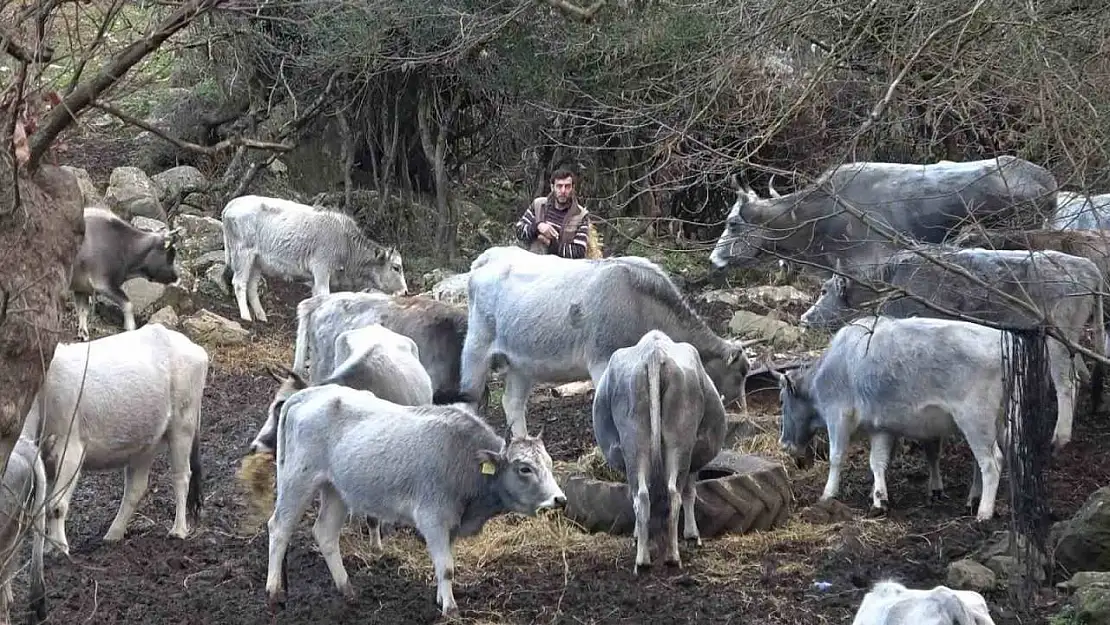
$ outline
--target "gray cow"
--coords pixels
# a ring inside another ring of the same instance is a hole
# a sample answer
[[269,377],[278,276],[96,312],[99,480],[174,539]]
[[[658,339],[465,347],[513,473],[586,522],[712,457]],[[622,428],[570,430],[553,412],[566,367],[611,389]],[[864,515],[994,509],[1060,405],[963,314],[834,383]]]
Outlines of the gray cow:
[[[431,380],[419,359],[417,344],[410,338],[392,331],[378,323],[343,332],[335,340],[335,352],[338,365],[318,385],[337,384],[372,392],[379,398],[402,405],[424,405],[433,403],[433,390]],[[275,444],[277,416],[281,406],[293,393],[309,386],[302,377],[289,370],[284,378],[274,375],[282,383],[271,403],[266,421],[250,446],[252,452],[272,452]]]
[[274,511],[268,523],[270,541],[266,588],[272,607],[282,600],[286,551],[295,528],[318,492],[322,498],[313,533],[338,590],[352,600],[355,596],[339,552],[339,535],[349,513],[414,526],[424,539],[436,570],[437,602],[446,616],[459,611],[451,589],[454,572],[453,548],[456,539],[478,534],[489,519],[509,511],[528,515],[565,505],[565,496],[552,475],[552,461],[540,437],[513,438],[507,443],[465,403],[443,406],[400,406],[376,397],[371,393],[337,385],[310,387],[291,396],[280,412],[277,451],[277,491]]
[[697,350],[688,343],[676,343],[661,331],[653,330],[646,333],[635,345],[614,350],[598,383],[593,403],[593,424],[596,440],[609,465],[625,473],[636,519],[635,530],[637,545],[634,573],[651,562],[648,540],[650,513],[667,511],[667,548],[666,563],[681,566],[678,536],[680,507],[685,513],[684,538],[702,544],[694,513],[698,471],[720,453],[724,441],[726,421],[725,410],[719,393],[704,369]]
[[352,291],[369,288],[392,294],[407,292],[401,256],[395,249],[383,247],[366,237],[352,217],[343,213],[276,198],[249,195],[231,199],[222,211],[222,227],[225,250],[224,279],[230,292],[234,292],[242,320],[251,321],[251,312],[258,321],[265,322],[266,317],[258,297],[258,282],[263,275],[295,280],[312,280],[312,295],[329,294],[331,290]]
[[1046,220],[1045,227],[1058,230],[1103,230],[1110,229],[1110,194],[1092,195],[1091,196],[1069,191],[1060,191],[1057,196],[1058,211],[1052,219]]
[[[1000,291],[1043,310],[1064,335],[1076,344],[1089,323],[1096,333],[1095,348],[1106,345],[1103,323],[1102,274],[1091,260],[1053,251],[990,250],[979,248],[959,249],[945,245],[921,245],[891,255],[884,264],[861,276],[879,286],[890,285],[903,289],[931,304],[968,317],[1011,327],[1030,326],[1036,318],[994,291]],[[866,303],[876,301],[877,293],[868,286],[842,276],[835,276],[825,281],[816,302],[800,317],[801,326],[832,329],[870,308]],[[1070,443],[1076,394],[1075,369],[1085,378],[1089,373],[1078,354],[1073,358],[1061,342],[1050,337],[1048,344],[1051,371],[1056,390],[1058,413],[1053,444],[1058,449]],[[921,316],[955,318],[916,299],[895,296],[878,304],[875,313],[896,317]],[[987,288],[931,262],[915,252],[923,252],[940,261],[963,269],[995,289]]]
[[841,469],[855,430],[867,432],[871,441],[870,464],[874,477],[872,508],[885,511],[888,499],[885,475],[896,436],[929,443],[930,489],[937,495],[942,489],[939,467],[939,442],[959,432],[966,438],[978,466],[968,500],[969,508],[980,494],[977,520],[992,519],[1003,457],[997,441],[1007,400],[1003,385],[1001,331],[968,322],[920,317],[904,319],[885,317],[865,317],[850,322],[835,334],[828,347],[814,363],[784,374],[777,372],[782,410],[780,444],[797,459],[807,461],[812,457],[811,440],[818,428],[827,428],[829,443],[829,473],[821,500],[833,499],[838,493]]
[[647,259],[629,256],[592,260],[566,259],[551,255],[490,255],[485,263],[471,269],[468,286],[469,313],[468,330],[463,349],[460,392],[473,397],[481,393],[492,370],[504,370],[504,392],[502,405],[514,436],[527,434],[525,415],[528,396],[535,383],[567,383],[589,378],[596,386],[615,350],[635,345],[646,332],[656,328],[675,340],[690,343],[698,350],[706,372],[723,395],[725,405],[743,397],[749,364],[744,347],[756,341],[741,342],[726,340],[716,335],[684,300],[681,293],[663,270]]
[[81,469],[96,471],[124,468],[124,491],[119,510],[103,539],[110,542],[121,540],[130,520],[147,489],[150,470],[159,450],[167,448],[177,511],[169,535],[182,538],[188,535],[188,523],[195,523],[201,506],[202,472],[198,434],[203,393],[210,361],[205,350],[182,334],[156,323],[134,330],[83,343],[58,345],[39,391],[26,418],[23,433],[39,442],[44,462],[52,481],[47,528],[52,542],[64,554],[70,553],[64,524]]
[[2,564],[2,591],[0,595],[0,623],[10,623],[10,605],[13,601],[12,580],[18,569],[18,551],[23,538],[29,534],[32,548],[30,574],[30,601],[32,618],[28,619],[30,623],[40,623],[46,620],[46,604],[43,557],[45,537],[45,504],[48,488],[44,465],[34,442],[25,436],[20,436],[9,457],[6,470],[0,480],[0,560]]
[[855,162],[828,169],[814,183],[789,194],[761,200],[750,188],[740,191],[726,221],[726,226],[709,258],[715,271],[730,266],[748,267],[775,256],[832,269],[838,259],[848,269],[880,259],[900,248],[843,208],[845,201],[888,228],[920,242],[942,243],[962,224],[970,220],[989,228],[1009,223],[1012,227],[1037,227],[1055,214],[1057,182],[1050,172],[1038,165],[1009,155],[993,159],[956,163],[914,164]]
[[910,589],[899,583],[891,580],[881,580],[864,597],[851,625],[995,625],[983,596],[975,591],[951,589],[945,586],[936,586],[930,589]]
[[88,318],[94,293],[107,298],[120,308],[123,314],[125,330],[134,330],[136,326],[132,304],[121,286],[130,278],[141,277],[156,283],[171,284],[179,279],[174,263],[176,252],[174,241],[175,230],[168,233],[155,233],[141,230],[102,208],[89,207],[84,209],[85,235],[71,269],[70,287],[73,292],[78,322],[78,337],[82,342],[89,339]]
[[[335,342],[339,335],[348,330],[378,324],[415,341],[420,359],[432,382],[434,395],[450,397],[459,392],[461,352],[467,331],[467,313],[465,308],[444,303],[426,296],[391,296],[381,293],[341,292],[305,298],[297,306],[298,319],[293,370],[314,385],[328,377],[338,363],[335,354]],[[484,404],[488,393],[486,389],[482,394]]]

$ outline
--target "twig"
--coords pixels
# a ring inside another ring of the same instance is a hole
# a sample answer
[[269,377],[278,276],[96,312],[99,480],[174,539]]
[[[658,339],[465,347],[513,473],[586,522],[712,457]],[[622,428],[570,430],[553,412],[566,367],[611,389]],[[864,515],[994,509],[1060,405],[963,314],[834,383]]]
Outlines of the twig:
[[233,137],[221,141],[211,146],[206,146],[194,143],[172,136],[148,123],[138,119],[106,103],[99,101],[93,101],[89,106],[106,112],[127,124],[135,126],[152,133],[180,148],[209,156],[214,156],[220,153],[234,148],[241,147],[278,152],[288,152],[296,146],[284,143],[274,143],[239,137]]
[[591,5],[585,8],[575,5],[566,0],[544,0],[548,4],[577,18],[584,21],[590,21],[605,3],[605,0],[597,0]]
[[23,63],[29,64],[36,63],[45,63],[49,62],[53,59],[54,51],[52,47],[44,44],[37,50],[33,51],[18,43],[14,39],[11,33],[5,27],[0,27],[0,37],[5,43],[5,52]]

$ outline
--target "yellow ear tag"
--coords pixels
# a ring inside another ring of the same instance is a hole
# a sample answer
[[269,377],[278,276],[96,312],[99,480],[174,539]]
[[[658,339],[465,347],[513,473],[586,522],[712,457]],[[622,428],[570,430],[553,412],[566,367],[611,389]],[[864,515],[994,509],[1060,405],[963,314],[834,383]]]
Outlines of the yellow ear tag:
[[491,475],[495,475],[495,464],[490,461],[483,461],[481,464],[481,470],[482,474]]

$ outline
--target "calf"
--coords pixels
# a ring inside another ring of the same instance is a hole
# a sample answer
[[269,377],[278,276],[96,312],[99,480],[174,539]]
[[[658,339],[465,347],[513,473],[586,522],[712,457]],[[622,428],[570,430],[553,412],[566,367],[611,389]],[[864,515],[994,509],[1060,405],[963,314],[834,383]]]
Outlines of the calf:
[[85,237],[72,264],[70,286],[73,293],[78,321],[78,337],[82,342],[89,339],[88,319],[93,295],[99,294],[118,306],[123,313],[125,330],[134,330],[136,326],[132,304],[122,288],[123,283],[134,277],[140,277],[156,283],[170,284],[180,279],[174,265],[176,250],[174,243],[175,230],[165,234],[144,231],[126,222],[105,209],[90,207],[84,209]]
[[678,544],[679,508],[685,511],[684,538],[701,542],[694,512],[698,471],[720,453],[724,440],[726,420],[724,407],[719,393],[704,369],[696,349],[688,343],[676,343],[661,331],[651,330],[634,345],[614,351],[596,389],[593,405],[593,424],[596,440],[609,465],[626,474],[636,520],[635,530],[637,546],[634,574],[643,566],[649,566],[648,527],[651,512],[666,510],[668,537],[666,563],[681,566]]
[[229,292],[234,292],[242,320],[251,321],[251,311],[259,322],[267,319],[258,297],[258,282],[263,275],[299,280],[312,280],[312,295],[329,294],[331,290],[348,291],[370,288],[391,294],[407,292],[401,255],[394,248],[385,248],[366,237],[353,218],[346,214],[275,198],[247,195],[230,200],[222,212],[222,227],[225,250],[225,268],[223,276]]
[[276,501],[269,523],[269,555],[266,588],[272,606],[282,600],[286,550],[296,526],[316,493],[322,498],[313,533],[338,590],[352,600],[355,596],[339,552],[339,534],[349,512],[385,521],[412,525],[423,537],[435,567],[438,601],[445,616],[458,612],[451,585],[454,574],[453,547],[456,538],[476,535],[490,518],[511,511],[531,515],[542,509],[565,505],[565,496],[552,475],[552,462],[540,438],[519,437],[506,442],[466,404],[406,407],[382,400],[371,393],[332,384],[308,388],[291,396],[281,409],[278,427]]
[[167,446],[176,500],[176,516],[169,534],[183,539],[189,532],[185,513],[194,524],[201,505],[202,472],[198,435],[202,397],[210,361],[205,350],[182,334],[158,324],[147,324],[138,330],[105,337],[83,344],[58,344],[43,383],[33,402],[22,431],[40,442],[44,462],[52,481],[48,534],[61,552],[68,554],[65,519],[81,468],[94,471],[124,468],[124,494],[117,514],[103,540],[116,542],[123,537],[126,527],[147,489],[150,468],[163,445]]
[[[1003,383],[1001,331],[969,322],[919,317],[900,319],[885,317],[864,317],[847,324],[835,334],[826,350],[813,364],[784,374],[777,372],[782,410],[781,446],[797,458],[809,461],[812,451],[809,447],[814,432],[823,426],[829,431],[829,473],[821,500],[833,499],[838,493],[841,468],[853,433],[859,428],[868,433],[871,443],[870,465],[874,476],[872,508],[879,511],[888,508],[885,472],[896,436],[936,443],[959,431],[965,436],[979,467],[968,500],[969,508],[981,493],[977,516],[980,521],[992,518],[1002,462],[997,438],[1007,399]],[[930,488],[939,491],[939,450],[934,457],[931,451]]]
[[30,588],[30,601],[33,618],[28,620],[32,623],[40,623],[46,620],[46,606],[43,558],[45,535],[45,502],[47,494],[47,482],[44,466],[34,442],[22,435],[17,441],[9,457],[6,469],[0,481],[0,553],[2,583],[0,595],[0,623],[10,623],[10,605],[13,601],[12,580],[16,572],[17,552],[25,532],[30,529],[32,549]]
[[[379,324],[342,332],[335,340],[335,352],[339,365],[320,384],[337,384],[371,392],[381,399],[402,405],[420,405],[433,403],[433,393],[431,380],[420,362],[417,344],[410,338],[396,333]],[[274,376],[282,383],[272,401],[266,421],[251,445],[251,452],[272,453],[275,445],[277,414],[284,402],[294,393],[307,387],[308,383],[293,371],[288,371],[285,378]]]
[[[311,297],[300,302],[297,307],[298,320],[293,370],[316,385],[328,377],[338,363],[335,354],[336,338],[345,331],[376,324],[415,340],[420,360],[432,382],[434,394],[449,398],[459,392],[461,353],[467,330],[467,308],[447,304],[426,296],[391,296],[380,293],[361,293],[343,292]],[[483,402],[489,392],[483,390]],[[312,366],[306,366],[310,357]]]
[[591,379],[596,387],[615,349],[632,346],[648,331],[656,328],[676,340],[690,343],[697,349],[706,371],[724,397],[726,405],[742,397],[749,364],[744,350],[746,343],[726,340],[716,335],[690,307],[666,273],[655,264],[641,257],[614,257],[596,260],[566,259],[556,256],[490,251],[483,265],[471,269],[468,285],[469,317],[462,358],[460,392],[473,397],[480,395],[494,369],[504,371],[503,407],[513,434],[522,437],[527,431],[525,416],[528,396],[535,383],[565,383]]
[[945,586],[937,586],[929,590],[909,589],[899,583],[891,581],[880,581],[866,594],[851,625],[994,625],[984,598],[976,591],[953,590]]

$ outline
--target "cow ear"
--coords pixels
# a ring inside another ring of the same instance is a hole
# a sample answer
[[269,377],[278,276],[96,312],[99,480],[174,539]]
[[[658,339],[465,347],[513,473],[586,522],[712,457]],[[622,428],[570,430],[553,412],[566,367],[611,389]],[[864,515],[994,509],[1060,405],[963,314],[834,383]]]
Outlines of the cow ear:
[[786,390],[793,395],[794,391],[793,383],[788,375],[772,369],[772,372],[779,384],[779,387]]
[[541,424],[539,429],[533,438],[537,440],[542,440],[542,437],[544,429],[544,424]]
[[503,462],[503,457],[501,453],[485,449],[480,449],[475,455],[482,474],[487,475],[495,475]]

